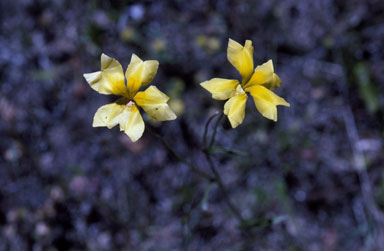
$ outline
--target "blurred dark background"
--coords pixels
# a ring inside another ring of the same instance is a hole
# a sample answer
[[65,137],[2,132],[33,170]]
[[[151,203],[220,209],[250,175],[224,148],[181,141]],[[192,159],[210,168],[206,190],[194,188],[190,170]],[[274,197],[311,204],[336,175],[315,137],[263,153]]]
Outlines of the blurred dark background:
[[[384,45],[384,2],[380,0],[356,0],[218,1],[128,1],[2,0],[0,7],[0,250],[307,250],[384,250],[384,175],[383,171]],[[202,200],[209,184],[175,159],[159,141],[146,130],[141,140],[133,144],[119,129],[91,128],[93,116],[98,107],[116,99],[92,91],[81,74],[99,70],[101,52],[119,60],[125,69],[133,52],[145,59],[158,59],[161,65],[153,83],[172,98],[171,106],[180,115],[176,121],[153,124],[145,117],[146,123],[163,136],[187,159],[209,173],[207,163],[199,149],[205,122],[216,111],[222,109],[224,103],[210,99],[210,94],[199,86],[200,82],[214,77],[237,78],[238,74],[225,57],[228,37],[243,44],[246,39],[253,40],[255,66],[273,58],[276,72],[284,84],[275,92],[291,103],[291,108],[279,107],[277,123],[266,120],[256,111],[252,100],[248,104],[244,123],[236,129],[228,129],[227,121],[219,126],[214,161],[228,188],[230,197],[253,226],[245,230],[228,209],[216,184],[211,185],[206,201]]]

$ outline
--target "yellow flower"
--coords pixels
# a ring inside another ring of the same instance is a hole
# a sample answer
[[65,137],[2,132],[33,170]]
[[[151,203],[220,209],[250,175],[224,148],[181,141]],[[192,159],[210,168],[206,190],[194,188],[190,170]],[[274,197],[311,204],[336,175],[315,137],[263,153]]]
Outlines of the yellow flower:
[[281,80],[274,72],[272,60],[269,61],[253,69],[254,65],[253,60],[253,48],[251,40],[246,40],[244,46],[229,38],[227,53],[227,57],[229,61],[239,72],[242,78],[241,84],[238,80],[215,78],[201,83],[200,85],[211,93],[213,98],[219,100],[228,100],[224,106],[224,114],[227,115],[232,127],[235,128],[243,122],[245,115],[246,102],[248,97],[247,93],[251,94],[258,110],[263,116],[277,122],[277,105],[291,106],[284,99],[278,96],[271,91],[281,85]]
[[155,60],[142,61],[137,55],[133,54],[130,62],[124,76],[123,69],[118,61],[102,53],[101,58],[101,71],[90,73],[84,75],[91,88],[101,94],[111,94],[123,96],[114,102],[103,106],[99,108],[94,116],[93,123],[93,127],[107,127],[110,129],[119,124],[120,126],[120,131],[124,131],[134,143],[143,135],[145,125],[138,109],[140,107],[153,119],[159,121],[176,120],[176,115],[169,107],[167,103],[169,97],[157,89],[157,87],[151,85],[144,91],[138,92],[139,88],[148,84],[152,81],[156,74],[158,69],[159,63]]

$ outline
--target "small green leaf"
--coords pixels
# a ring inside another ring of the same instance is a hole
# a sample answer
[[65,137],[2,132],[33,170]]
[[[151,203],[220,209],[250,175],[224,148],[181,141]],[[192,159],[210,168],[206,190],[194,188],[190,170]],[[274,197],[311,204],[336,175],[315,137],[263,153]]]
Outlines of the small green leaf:
[[355,65],[354,69],[354,73],[355,77],[359,90],[360,97],[362,98],[367,108],[370,113],[374,113],[378,111],[379,107],[379,101],[377,88],[375,86],[371,81],[369,69],[365,63],[359,63]]

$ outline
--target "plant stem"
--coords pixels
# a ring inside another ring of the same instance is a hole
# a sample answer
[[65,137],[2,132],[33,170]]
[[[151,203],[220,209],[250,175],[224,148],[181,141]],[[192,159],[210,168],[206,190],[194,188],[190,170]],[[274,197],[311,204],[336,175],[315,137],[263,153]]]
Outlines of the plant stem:
[[240,222],[241,223],[243,223],[245,221],[240,212],[236,207],[231,201],[229,197],[229,195],[227,191],[219,173],[214,166],[214,164],[209,153],[208,152],[204,152],[209,164],[211,170],[214,175],[215,181],[218,185],[220,189],[224,196],[225,201],[232,212],[237,217]]
[[[228,193],[219,173],[216,169],[212,160],[209,150],[214,144],[218,126],[220,122],[223,117],[223,113],[221,111],[220,116],[217,112],[211,116],[206,123],[205,126],[203,138],[203,143],[201,149],[206,157],[209,164],[210,169],[214,176],[214,177],[207,173],[201,170],[191,163],[189,162],[175,151],[163,137],[155,132],[149,127],[148,128],[149,132],[157,138],[161,140],[164,145],[179,161],[190,167],[191,170],[200,176],[206,179],[210,182],[214,182],[218,184],[219,189],[220,189],[224,196],[225,201],[229,208],[239,221],[241,224],[245,221],[240,212],[236,207],[231,201]],[[219,116],[214,126],[212,136],[210,140],[208,147],[207,144],[207,138],[209,126],[212,121],[218,114]]]
[[214,181],[214,178],[211,177],[211,175],[197,168],[196,166],[189,162],[175,151],[163,137],[155,132],[149,127],[147,127],[150,133],[160,140],[169,151],[181,162],[188,166],[194,172],[198,175],[208,180],[209,181]]
[[208,147],[208,149],[212,147],[214,143],[217,131],[218,126],[220,122],[224,115],[223,111],[222,113],[221,111],[220,115],[215,124],[213,133],[211,139],[210,143]]
[[[240,212],[231,201],[229,197],[229,195],[225,186],[219,173],[216,169],[210,154],[211,154],[210,149],[213,145],[214,144],[218,126],[224,114],[221,112],[214,126],[212,136],[209,145],[207,146],[203,144],[202,150],[204,153],[206,157],[209,164],[210,169],[214,175],[215,180],[214,181],[218,184],[219,188],[223,194],[224,196],[225,201],[229,208],[232,212],[238,219],[240,223],[244,222],[244,218],[242,216]],[[212,120],[217,114],[218,113],[215,114],[209,118],[206,124],[204,134],[204,142],[205,144],[206,142],[206,136],[208,129],[209,125]]]
[[208,129],[211,122],[218,114],[219,116],[219,111],[216,111],[207,121],[205,125],[203,137],[203,141],[202,146],[204,148],[206,148],[207,138]]

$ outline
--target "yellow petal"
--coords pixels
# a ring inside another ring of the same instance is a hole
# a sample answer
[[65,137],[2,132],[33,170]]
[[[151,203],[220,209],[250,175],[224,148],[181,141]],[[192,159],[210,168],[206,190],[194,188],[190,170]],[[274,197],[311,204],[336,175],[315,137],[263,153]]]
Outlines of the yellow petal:
[[110,129],[119,124],[120,116],[125,106],[121,101],[125,98],[121,98],[115,102],[103,106],[98,109],[94,116],[93,123],[92,127],[107,127]]
[[254,50],[252,45],[252,41],[248,40],[246,40],[244,47],[242,45],[235,41],[231,39],[229,39],[227,51],[227,57],[229,61],[239,72],[242,77],[242,83],[246,83],[251,76],[253,72],[253,52]]
[[127,94],[126,87],[124,81],[124,76],[122,67],[118,61],[102,53],[101,58],[101,71],[85,74],[83,75],[91,87],[98,92],[102,94],[110,94],[121,95],[123,96]]
[[120,131],[124,131],[128,137],[134,142],[141,138],[143,134],[144,130],[145,127],[144,122],[136,105],[131,101],[124,107],[124,108],[120,116],[119,125],[120,123]]
[[259,85],[256,85],[251,87],[246,91],[249,91],[253,97],[256,107],[258,110],[263,116],[276,122],[277,120],[277,110],[276,106],[278,105],[289,106],[291,105],[285,101],[285,100],[263,86]]
[[139,92],[135,95],[134,100],[138,106],[142,107],[145,112],[153,119],[159,121],[173,120],[177,117],[173,111],[170,108],[167,103],[169,97],[163,93],[154,86],[150,86],[143,92]]
[[224,108],[224,114],[227,115],[233,129],[234,128],[235,128],[243,122],[245,115],[245,111],[247,96],[246,94],[241,94],[232,97],[225,103]]
[[125,74],[127,81],[127,86],[130,98],[133,98],[136,93],[140,87],[148,84],[152,81],[156,74],[158,69],[159,63],[157,60],[153,60],[143,61],[136,55],[132,53],[131,61],[127,69]]
[[281,79],[279,78],[277,74],[274,73],[271,81],[264,84],[262,85],[271,90],[275,90],[273,89],[280,87],[282,83]]
[[200,83],[201,86],[207,90],[212,94],[212,98],[219,100],[225,100],[230,98],[234,96],[236,92],[236,88],[239,84],[240,83],[236,80],[224,79],[218,78],[214,78],[210,80]]
[[270,60],[265,63],[256,67],[255,71],[250,79],[244,86],[244,88],[248,88],[254,85],[259,85],[268,83],[272,81],[274,72],[273,64],[272,60]]

